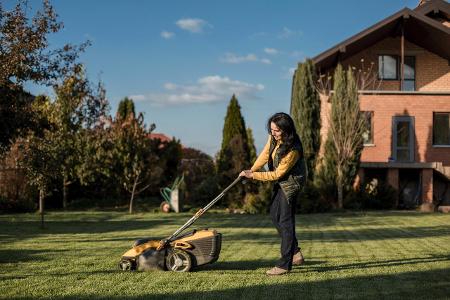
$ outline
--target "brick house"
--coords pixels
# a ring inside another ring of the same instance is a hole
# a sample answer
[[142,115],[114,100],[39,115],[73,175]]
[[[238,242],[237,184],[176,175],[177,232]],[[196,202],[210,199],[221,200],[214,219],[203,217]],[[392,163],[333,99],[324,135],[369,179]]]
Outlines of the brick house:
[[[361,68],[362,60],[366,66],[372,63],[374,75],[374,88],[360,90],[360,107],[369,121],[358,175],[357,182],[368,182],[375,178],[385,181],[398,190],[398,207],[419,207],[423,210],[433,210],[438,206],[450,205],[450,3],[441,0],[420,1],[417,7],[413,9],[405,8],[320,54],[312,59],[321,74],[331,74],[338,63],[342,64],[344,68],[352,67]],[[326,96],[322,95],[322,139],[325,140],[327,131],[326,116],[331,108]]]

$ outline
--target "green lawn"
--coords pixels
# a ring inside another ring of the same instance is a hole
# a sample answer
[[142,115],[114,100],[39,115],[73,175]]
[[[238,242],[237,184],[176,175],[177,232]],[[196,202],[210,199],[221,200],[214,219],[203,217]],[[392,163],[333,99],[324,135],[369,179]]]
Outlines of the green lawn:
[[129,249],[134,239],[141,237],[161,238],[169,235],[189,218],[192,214],[142,214],[128,215],[116,212],[70,212],[47,214],[47,229],[39,229],[38,214],[0,215],[0,299],[26,299],[33,298],[56,299],[147,299],[159,298],[182,299],[324,299],[332,298],[361,299],[395,298],[400,299],[450,299],[450,215],[409,212],[382,212],[297,215],[297,229],[307,263],[294,269],[290,274],[277,277],[268,277],[263,273],[273,265],[279,254],[279,241],[267,215],[239,215],[209,212],[194,224],[194,228],[208,227],[218,229],[223,235],[222,253],[217,263],[201,267],[190,274],[158,271],[146,272],[123,272],[117,269],[117,264],[123,252]]

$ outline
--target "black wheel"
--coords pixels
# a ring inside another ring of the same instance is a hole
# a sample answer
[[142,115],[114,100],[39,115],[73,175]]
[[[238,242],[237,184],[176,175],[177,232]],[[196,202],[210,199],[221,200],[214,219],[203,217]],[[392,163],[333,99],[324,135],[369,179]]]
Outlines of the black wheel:
[[187,252],[180,250],[174,250],[170,252],[169,253],[166,259],[166,265],[167,269],[172,271],[179,272],[189,272],[192,266],[192,261],[190,256]]
[[136,263],[130,260],[124,259],[120,261],[118,265],[120,270],[127,271],[132,271],[136,269]]

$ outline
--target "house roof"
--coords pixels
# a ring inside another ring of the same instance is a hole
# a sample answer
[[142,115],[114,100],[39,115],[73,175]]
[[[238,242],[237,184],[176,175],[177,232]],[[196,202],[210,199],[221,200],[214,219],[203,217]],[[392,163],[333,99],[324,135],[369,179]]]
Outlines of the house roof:
[[151,139],[158,139],[162,141],[160,142],[169,142],[173,139],[169,137],[162,133],[152,133],[148,135],[148,138]]
[[450,15],[450,5],[447,1],[439,0],[435,0],[433,1],[429,1],[420,4],[413,10],[419,13],[427,16],[432,13],[441,13],[448,16]]
[[[417,7],[417,11],[405,8],[390,16],[370,27],[336,45],[313,58],[316,68],[321,72],[335,66],[338,62],[352,56],[389,36],[394,37],[401,35],[401,24],[404,23],[404,35],[407,40],[436,54],[450,61],[450,28],[431,18],[422,13],[427,12],[434,11],[434,6],[439,6],[440,10],[450,14],[450,6],[447,2],[439,0],[430,2]],[[436,3],[444,2],[444,4],[436,4]]]

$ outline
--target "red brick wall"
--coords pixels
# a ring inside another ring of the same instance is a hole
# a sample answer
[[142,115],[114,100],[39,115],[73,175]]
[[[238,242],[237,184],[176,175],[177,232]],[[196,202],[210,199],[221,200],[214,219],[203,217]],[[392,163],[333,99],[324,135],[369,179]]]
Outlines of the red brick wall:
[[[373,130],[374,146],[365,146],[362,154],[361,161],[366,162],[387,162],[391,155],[392,137],[392,117],[405,115],[414,117],[415,127],[415,162],[443,162],[445,166],[450,166],[450,147],[432,147],[432,132],[433,112],[450,112],[450,95],[445,95],[391,94],[389,95],[360,95],[361,110],[366,111],[373,111]],[[322,126],[321,133],[323,146],[327,135],[328,119],[330,104],[327,102],[326,98],[322,97]]]
[[[362,161],[381,162],[386,162],[391,155],[392,116],[413,115],[415,123],[415,162],[430,162],[439,161],[450,167],[450,147],[442,148],[432,146],[432,128],[433,112],[450,112],[450,95],[427,95],[413,94],[369,95],[360,96],[361,110],[374,112],[373,118],[374,146],[365,146],[362,155]],[[412,43],[405,41],[405,54],[416,56],[416,90],[424,92],[450,92],[450,67],[448,61]],[[363,51],[343,61],[342,64],[346,69],[349,65],[367,72],[373,62],[372,72],[376,75],[378,71],[378,55],[383,54],[400,55],[400,38],[386,38]],[[400,91],[400,81],[385,81],[366,88],[367,90],[376,89],[387,91]],[[330,106],[325,97],[322,97],[322,141],[326,140],[328,121],[327,116]],[[363,69],[361,60],[363,60]]]
[[394,116],[408,115],[414,117],[415,129],[415,162],[427,162],[440,161],[450,166],[450,148],[440,148],[432,146],[432,134],[433,112],[450,112],[450,95],[360,95],[361,106],[361,110],[366,111],[374,111],[373,121],[374,147],[365,147],[362,154],[362,161],[386,161],[391,154],[392,118]]
[[[405,40],[405,55],[416,56],[416,90],[421,91],[450,91],[450,67],[448,61],[439,56]],[[384,54],[391,55],[400,55],[400,38],[386,38],[363,51],[341,62],[344,67],[352,66],[363,71],[367,71],[373,61],[374,64],[373,72],[378,75],[378,55]],[[375,86],[382,90],[400,90],[400,81],[391,81],[385,80]],[[364,67],[362,67],[361,60],[364,59]],[[368,87],[369,90],[374,88]]]

